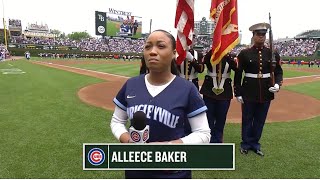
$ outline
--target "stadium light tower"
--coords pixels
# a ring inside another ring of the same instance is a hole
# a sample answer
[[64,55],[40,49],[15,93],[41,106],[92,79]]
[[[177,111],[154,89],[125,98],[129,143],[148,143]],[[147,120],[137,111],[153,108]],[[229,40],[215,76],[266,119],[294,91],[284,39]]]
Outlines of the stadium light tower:
[[4,38],[6,50],[7,48],[8,50],[7,41],[6,26],[6,25],[4,13],[4,1],[2,0],[3,14],[3,22],[4,34]]

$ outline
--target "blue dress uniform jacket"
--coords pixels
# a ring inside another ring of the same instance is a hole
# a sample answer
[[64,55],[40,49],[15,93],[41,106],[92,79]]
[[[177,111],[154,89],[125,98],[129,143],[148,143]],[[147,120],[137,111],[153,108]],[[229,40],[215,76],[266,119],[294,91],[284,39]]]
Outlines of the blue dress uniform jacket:
[[[238,61],[238,68],[235,73],[234,82],[234,92],[236,97],[241,95],[244,100],[254,102],[266,102],[274,99],[274,93],[269,92],[269,88],[273,86],[270,76],[272,65],[272,54],[270,49],[266,47],[261,47],[259,48],[254,46],[247,49],[242,50],[237,57]],[[274,82],[281,86],[283,79],[283,71],[280,64],[280,58],[279,54],[275,52],[276,65],[274,69]],[[244,77],[242,81],[243,74],[243,70],[245,73]]]

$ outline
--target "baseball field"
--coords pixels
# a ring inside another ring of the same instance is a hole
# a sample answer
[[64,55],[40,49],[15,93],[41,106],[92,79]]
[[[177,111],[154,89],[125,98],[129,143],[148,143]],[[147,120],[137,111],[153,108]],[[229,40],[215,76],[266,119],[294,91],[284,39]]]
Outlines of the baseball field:
[[[90,179],[115,179],[124,178],[124,171],[84,171],[82,165],[83,159],[83,143],[115,143],[119,142],[113,137],[109,126],[114,106],[112,100],[126,79],[139,74],[139,61],[105,60],[58,60],[33,58],[29,61],[24,59],[14,58],[15,60],[0,62],[0,179],[23,179],[27,178],[38,179],[61,179],[65,178]],[[244,178],[255,179],[269,178],[298,179],[316,179],[320,177],[320,145],[319,141],[320,133],[320,67],[301,67],[284,65],[284,84],[271,105],[261,141],[262,149],[266,155],[262,158],[251,152],[246,156],[240,154],[239,149],[241,138],[241,119],[240,104],[232,100],[225,129],[224,143],[236,143],[236,166],[234,171],[193,171],[193,178],[200,179],[240,179]]]

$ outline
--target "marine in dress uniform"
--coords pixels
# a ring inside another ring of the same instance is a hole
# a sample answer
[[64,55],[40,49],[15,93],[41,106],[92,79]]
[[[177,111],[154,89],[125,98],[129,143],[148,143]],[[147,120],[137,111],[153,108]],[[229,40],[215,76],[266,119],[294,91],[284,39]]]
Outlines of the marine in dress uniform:
[[[250,48],[242,50],[238,55],[238,68],[235,73],[234,84],[234,93],[237,99],[242,104],[242,139],[240,151],[243,154],[247,154],[249,150],[253,150],[257,154],[261,156],[265,156],[261,149],[260,140],[270,105],[270,101],[274,99],[274,93],[278,92],[283,80],[283,73],[280,62],[280,57],[277,52],[271,53],[271,49],[264,46],[267,31],[271,26],[267,23],[259,23],[250,27],[249,30],[253,32],[253,46]],[[272,54],[274,55],[275,62],[272,61]],[[244,77],[242,76],[244,71]]]
[[207,74],[199,93],[203,94],[203,98],[208,109],[206,113],[211,131],[211,138],[210,143],[223,143],[223,133],[228,111],[230,106],[231,99],[233,98],[232,83],[230,76],[231,70],[236,70],[237,66],[236,62],[233,55],[229,54],[225,55],[221,61],[216,65],[212,65],[210,61],[212,54],[212,49],[204,56],[204,63],[207,67]]
[[191,49],[187,51],[187,56],[185,60],[179,65],[178,64],[179,76],[181,77],[193,82],[193,83],[197,88],[199,91],[199,86],[198,73],[202,73],[204,70],[203,58],[203,54],[202,53],[197,51],[192,48]]

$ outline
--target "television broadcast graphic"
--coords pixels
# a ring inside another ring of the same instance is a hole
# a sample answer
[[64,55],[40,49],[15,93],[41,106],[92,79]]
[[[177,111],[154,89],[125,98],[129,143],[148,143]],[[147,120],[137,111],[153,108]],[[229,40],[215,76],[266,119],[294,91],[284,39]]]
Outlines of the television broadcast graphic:
[[141,36],[142,22],[142,18],[137,16],[132,16],[131,12],[120,11],[109,8],[109,13],[107,13],[107,36],[116,36],[127,37],[140,38]]

